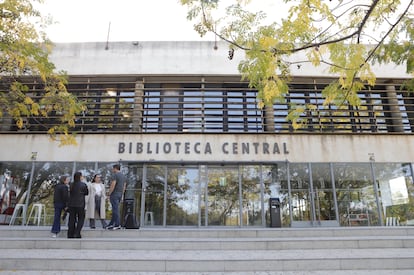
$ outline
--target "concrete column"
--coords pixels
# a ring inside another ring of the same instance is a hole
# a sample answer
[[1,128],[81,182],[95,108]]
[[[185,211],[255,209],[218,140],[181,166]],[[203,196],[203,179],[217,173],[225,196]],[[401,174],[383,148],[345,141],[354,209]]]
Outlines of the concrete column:
[[161,104],[160,121],[160,131],[167,131],[180,132],[182,129],[182,119],[180,119],[180,88],[181,88],[180,84],[166,84],[162,85],[163,89],[161,93],[162,96],[161,100],[162,106]]
[[388,100],[389,107],[391,120],[392,127],[392,131],[395,132],[404,132],[403,123],[401,112],[401,111],[398,105],[398,99],[395,87],[394,85],[387,85],[386,88],[386,93]]
[[264,108],[264,115],[265,113],[264,122],[264,131],[267,132],[273,132],[275,131],[274,114],[274,110],[273,105],[266,105]]
[[135,132],[140,132],[142,131],[142,127],[143,107],[144,87],[144,82],[142,81],[136,81],[135,85],[134,104],[132,122],[132,130]]

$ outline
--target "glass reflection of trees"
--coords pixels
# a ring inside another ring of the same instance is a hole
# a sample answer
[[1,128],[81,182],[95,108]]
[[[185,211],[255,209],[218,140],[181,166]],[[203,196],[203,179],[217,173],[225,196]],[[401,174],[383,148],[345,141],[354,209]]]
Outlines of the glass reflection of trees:
[[130,165],[124,165],[123,168],[125,170],[121,171],[127,176],[127,182],[125,194],[125,199],[134,200],[134,213],[138,221],[140,216],[141,203],[142,189],[143,173],[143,169],[142,165],[128,164]]
[[198,168],[192,168],[188,167],[184,168],[176,168],[172,167],[168,169],[167,188],[167,225],[198,225],[198,187],[199,181],[198,172]]
[[246,226],[255,226],[262,225],[262,217],[261,212],[262,208],[261,199],[261,189],[260,185],[261,181],[260,166],[259,165],[255,166],[242,166],[242,224]]
[[240,207],[239,200],[239,186],[238,169],[230,167],[220,168],[222,167],[208,167],[208,225],[219,225],[236,226],[240,225],[239,214]]
[[311,213],[312,215],[311,203],[310,184],[309,171],[308,164],[304,163],[293,163],[289,165],[290,172],[290,178],[292,201],[292,215],[294,221],[312,221]]
[[[345,163],[343,164],[334,164],[334,175],[336,187],[338,207],[340,218],[340,224],[343,226],[354,225],[379,225],[379,220],[375,193],[373,185],[371,171],[369,163],[361,163],[357,164]],[[367,220],[363,215],[360,221],[356,220],[351,221],[349,217],[354,214],[358,214],[367,215]]]
[[151,213],[154,220],[152,221],[154,225],[163,225],[164,201],[165,186],[166,178],[165,180],[166,172],[166,167],[162,165],[152,165],[147,167],[147,170],[145,186],[145,216],[147,213]]
[[269,206],[269,198],[279,198],[281,210],[282,227],[291,225],[290,224],[289,199],[288,195],[288,191],[287,170],[286,163],[279,163],[269,166],[262,166],[262,174],[264,186],[264,207],[266,223],[267,226],[270,225]]
[[312,174],[312,181],[313,189],[315,196],[315,206],[316,216],[317,220],[323,221],[330,220],[336,220],[335,205],[334,195],[333,193],[331,176],[330,169],[330,165],[326,163],[320,163],[318,164],[311,164]]
[[[31,188],[29,196],[29,210],[33,203],[40,203],[45,204],[47,218],[46,223],[51,223],[53,212],[53,193],[54,187],[59,180],[60,176],[66,174],[71,175],[73,165],[72,163],[58,162],[35,162],[34,165],[34,176],[33,176]],[[29,186],[31,170],[32,170],[32,162],[18,162],[14,163],[1,163],[1,174],[7,176],[3,176],[4,180],[9,176],[10,181],[3,181],[3,184],[10,185],[1,190],[2,196],[6,194],[7,190],[15,189],[16,195],[15,203],[26,204],[26,197]],[[4,207],[2,204],[2,212]],[[13,213],[6,213],[10,215]]]
[[390,217],[394,217],[398,219],[400,224],[410,225],[414,219],[414,192],[413,177],[410,164],[404,163],[375,163],[374,166],[376,178],[379,188],[381,206],[381,210],[384,218]]
[[[203,165],[191,167],[183,166],[148,165],[145,172],[145,166],[134,163],[122,164],[122,172],[126,174],[128,179],[127,191],[124,198],[135,198],[136,216],[141,213],[141,196],[144,173],[146,178],[145,208],[142,213],[152,212],[155,225],[198,225],[202,225],[259,226],[269,224],[268,211],[268,202],[270,197],[278,197],[281,203],[282,227],[290,226],[287,167],[286,162],[270,165],[214,166]],[[340,223],[342,226],[357,225],[367,225],[367,222],[350,222],[349,215],[353,213],[366,213],[369,218],[369,225],[379,225],[385,221],[379,221],[379,210],[384,217],[398,217],[403,224],[412,224],[414,219],[414,190],[411,164],[395,163],[332,163]],[[12,204],[25,203],[33,164],[34,172],[29,201],[29,210],[33,203],[43,203],[46,207],[48,224],[52,223],[53,207],[53,188],[63,174],[72,175],[74,171],[81,171],[89,182],[94,173],[100,173],[103,177],[104,183],[109,186],[113,163],[83,162],[2,162],[0,166],[0,196],[2,200],[0,206],[1,214],[11,215],[13,210]],[[311,199],[309,193],[310,179],[308,168],[312,169],[313,192],[317,195],[316,218],[322,220],[336,220],[329,164],[290,163],[292,216],[295,221],[306,221],[312,219],[310,206],[304,202]],[[374,168],[377,190],[373,184],[373,177],[371,173],[371,164]],[[380,211],[377,207],[376,191],[378,190]],[[263,198],[261,198],[261,182],[263,182]],[[242,205],[240,210],[240,185],[241,191]],[[15,192],[11,198],[10,191]],[[205,214],[208,214],[207,222]]]

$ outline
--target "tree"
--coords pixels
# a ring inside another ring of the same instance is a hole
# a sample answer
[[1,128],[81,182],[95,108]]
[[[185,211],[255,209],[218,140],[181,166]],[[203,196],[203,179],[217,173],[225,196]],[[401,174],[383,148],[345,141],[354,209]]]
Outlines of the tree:
[[[360,101],[357,92],[376,84],[376,76],[371,65],[393,62],[400,65],[406,63],[407,73],[414,73],[414,28],[412,0],[403,1],[397,0],[291,0],[277,1],[278,9],[283,10],[283,4],[289,9],[283,18],[275,18],[273,23],[265,23],[266,16],[264,12],[248,12],[247,7],[254,1],[244,0],[233,0],[231,5],[226,8],[225,15],[221,18],[214,15],[225,0],[181,0],[182,5],[189,6],[188,19],[196,21],[195,30],[202,36],[209,32],[230,44],[229,58],[233,56],[235,50],[244,51],[245,57],[238,66],[243,78],[249,81],[250,86],[258,90],[259,107],[270,106],[275,102],[283,102],[288,92],[288,86],[293,65],[298,68],[304,63],[310,63],[316,67],[323,65],[328,68],[328,72],[339,76],[323,89],[324,105],[335,105],[339,111],[349,105],[359,107]],[[303,106],[290,106],[289,119],[295,122],[303,112],[314,110],[315,106],[309,105]],[[301,52],[306,53],[306,59],[292,62],[290,57]],[[300,127],[298,122],[293,126]]]
[[[76,115],[84,111],[84,105],[66,90],[67,81],[64,72],[55,72],[55,67],[48,59],[53,44],[47,38],[44,32],[45,27],[51,23],[50,19],[42,16],[40,12],[33,5],[41,4],[44,0],[5,0],[0,2],[0,78],[1,82],[0,91],[0,118],[6,115],[14,119],[19,129],[28,128],[30,123],[47,129],[50,137],[60,142],[60,145],[75,144],[74,135],[70,133],[70,128],[74,127]],[[53,124],[46,124],[45,121],[53,121]]]

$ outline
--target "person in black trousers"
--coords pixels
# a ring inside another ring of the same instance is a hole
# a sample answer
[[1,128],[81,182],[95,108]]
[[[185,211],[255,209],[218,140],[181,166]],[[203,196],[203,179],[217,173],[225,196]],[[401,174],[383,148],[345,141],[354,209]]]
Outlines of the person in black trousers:
[[74,181],[70,185],[70,192],[68,206],[69,212],[68,233],[67,238],[81,238],[81,231],[84,223],[85,217],[85,198],[88,194],[88,188],[86,184],[82,180],[82,173],[77,171],[74,175]]
[[51,231],[52,233],[52,237],[56,238],[60,232],[61,230],[61,220],[60,222],[62,212],[66,209],[69,196],[69,191],[68,186],[70,179],[69,175],[64,175],[60,177],[59,183],[55,186],[54,191],[54,218],[52,227]]

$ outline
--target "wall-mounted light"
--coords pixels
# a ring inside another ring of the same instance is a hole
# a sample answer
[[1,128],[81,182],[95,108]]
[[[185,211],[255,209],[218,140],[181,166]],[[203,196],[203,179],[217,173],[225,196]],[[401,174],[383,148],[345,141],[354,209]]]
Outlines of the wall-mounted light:
[[375,154],[373,153],[368,153],[370,163],[371,162],[375,162]]
[[31,157],[29,158],[33,161],[35,161],[37,158],[37,152],[31,152]]

